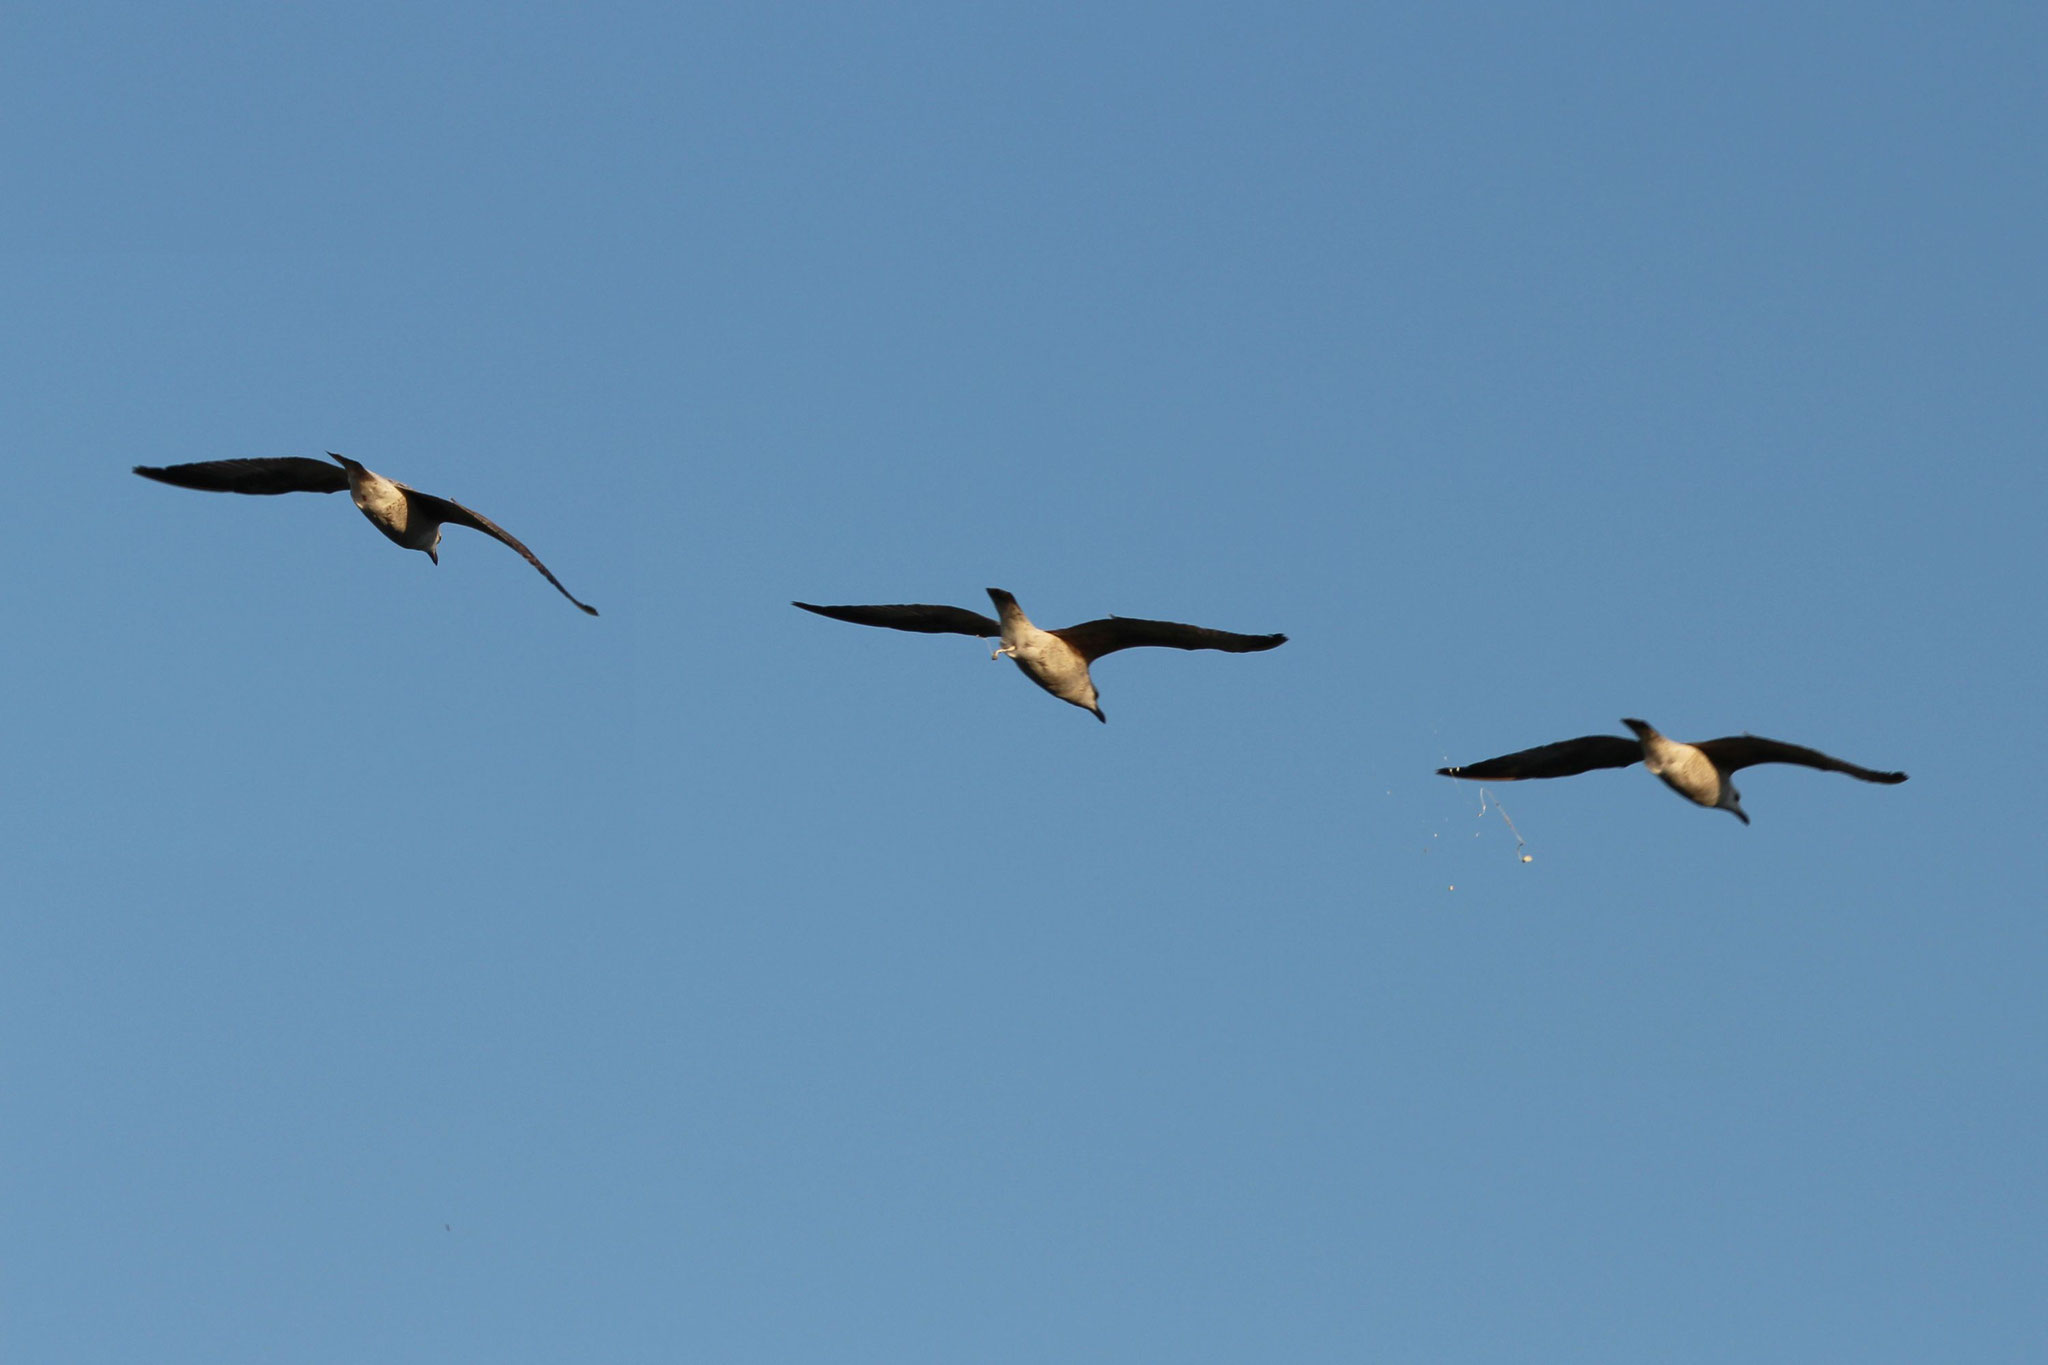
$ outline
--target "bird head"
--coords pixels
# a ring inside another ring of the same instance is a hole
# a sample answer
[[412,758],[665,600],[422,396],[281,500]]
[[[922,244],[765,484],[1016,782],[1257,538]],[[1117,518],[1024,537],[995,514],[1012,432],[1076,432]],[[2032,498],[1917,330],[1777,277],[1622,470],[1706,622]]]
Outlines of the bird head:
[[1075,705],[1090,712],[1101,722],[1106,723],[1106,716],[1099,705],[1099,693],[1091,678],[1084,676],[1080,681],[1078,690],[1073,691],[1069,694],[1055,693]]

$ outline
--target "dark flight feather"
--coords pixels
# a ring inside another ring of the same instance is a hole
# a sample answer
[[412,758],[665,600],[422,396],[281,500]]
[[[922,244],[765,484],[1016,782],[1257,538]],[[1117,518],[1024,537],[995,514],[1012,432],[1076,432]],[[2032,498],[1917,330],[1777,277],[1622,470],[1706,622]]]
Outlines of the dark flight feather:
[[1845,774],[1867,782],[1896,785],[1907,780],[1906,773],[1871,770],[1809,748],[1751,735],[1742,735],[1699,742],[1697,746],[1724,774],[1764,763],[1786,763]]
[[1599,769],[1620,768],[1642,761],[1642,743],[1632,738],[1603,735],[1593,735],[1548,744],[1467,765],[1437,769],[1438,775],[1475,780],[1502,781],[1561,778]]
[[276,495],[295,492],[333,493],[348,489],[348,475],[342,467],[309,458],[286,457],[261,459],[239,459],[193,463],[164,467],[134,466],[135,474],[169,485],[198,490],[255,495]]
[[460,525],[480,531],[514,550],[543,575],[562,595],[587,614],[598,615],[597,609],[575,597],[525,544],[483,515],[451,500],[420,492],[400,484],[409,500],[421,505],[429,517],[445,525]]
[[1167,647],[1185,650],[1216,650],[1235,653],[1256,652],[1274,648],[1288,641],[1286,634],[1248,635],[1171,622],[1113,616],[1050,631],[1073,647],[1089,662],[1114,652],[1135,647]]
[[998,637],[1002,633],[998,622],[973,611],[953,606],[926,604],[903,604],[824,606],[792,601],[794,606],[819,615],[851,623],[919,633],[952,633],[984,638]]

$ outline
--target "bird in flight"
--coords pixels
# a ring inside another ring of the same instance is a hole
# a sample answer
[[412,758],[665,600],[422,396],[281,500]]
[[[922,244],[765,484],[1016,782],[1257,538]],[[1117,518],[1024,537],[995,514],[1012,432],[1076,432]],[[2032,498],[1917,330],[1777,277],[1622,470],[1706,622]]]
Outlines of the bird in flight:
[[961,607],[921,604],[825,606],[794,602],[801,609],[846,622],[922,633],[957,634],[1002,640],[990,658],[1007,656],[1037,685],[1062,700],[1086,710],[1106,723],[1090,673],[1090,664],[1108,654],[1131,647],[1156,646],[1190,650],[1207,649],[1238,653],[1269,650],[1287,642],[1285,634],[1245,635],[1176,623],[1114,616],[1050,631],[1038,628],[1026,617],[1009,591],[986,589],[998,612],[999,621]]
[[1735,770],[1766,763],[1786,763],[1845,774],[1870,783],[1897,784],[1907,780],[1907,773],[1874,771],[1808,748],[1746,734],[1689,744],[1671,740],[1640,719],[1623,719],[1637,739],[1597,734],[1556,742],[1464,766],[1439,768],[1437,774],[1470,780],[1503,781],[1565,777],[1597,769],[1626,767],[1640,761],[1676,793],[1704,807],[1726,809],[1746,825],[1751,821],[1740,805],[1740,795],[1730,779]]
[[223,460],[158,467],[135,466],[134,473],[169,485],[206,491],[267,495],[301,492],[331,493],[348,490],[357,509],[385,536],[403,548],[420,550],[438,565],[438,548],[445,523],[476,529],[508,546],[536,568],[562,595],[587,614],[597,615],[597,609],[575,598],[531,550],[488,518],[454,501],[421,492],[377,474],[352,459],[329,452],[334,465],[308,458],[268,458]]

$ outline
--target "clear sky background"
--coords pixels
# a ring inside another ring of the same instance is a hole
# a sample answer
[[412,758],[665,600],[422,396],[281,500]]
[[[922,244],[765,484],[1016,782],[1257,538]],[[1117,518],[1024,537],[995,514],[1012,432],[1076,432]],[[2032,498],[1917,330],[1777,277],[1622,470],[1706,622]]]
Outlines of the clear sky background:
[[[0,420],[7,460],[0,1000],[0,1331],[13,1361],[2036,1361],[2048,1353],[2043,748],[2048,13],[2035,4],[1261,5],[67,4],[15,5],[0,36]],[[793,611],[788,601],[985,603],[992,585],[1052,626],[1117,612],[1293,637],[1267,655],[1120,653],[1098,668],[1108,725],[1042,694],[979,641],[862,629]],[[1893,789],[1777,766],[1742,775],[1753,826],[1681,802],[1640,769],[1498,788],[1509,818],[1433,768],[1619,725],[1626,715],[1690,739],[1754,730],[1913,775]],[[385,543],[341,497],[227,498],[148,484],[129,466],[333,451],[478,508],[527,541],[602,618],[584,618],[503,547],[451,529],[439,567]]]

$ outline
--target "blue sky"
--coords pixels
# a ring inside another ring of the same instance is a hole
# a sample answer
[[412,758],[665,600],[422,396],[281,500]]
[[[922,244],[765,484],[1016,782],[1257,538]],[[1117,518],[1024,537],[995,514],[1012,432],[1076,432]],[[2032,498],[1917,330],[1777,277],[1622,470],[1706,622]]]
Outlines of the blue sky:
[[[2041,866],[2044,169],[2037,6],[1845,6],[83,5],[16,6],[0,54],[3,425],[18,485],[7,538],[1,994],[4,1335],[24,1361],[2029,1360],[2046,1350]],[[1053,626],[1116,612],[1293,637],[1267,655],[1120,653],[1098,669],[1108,726],[1043,695],[977,641],[859,629],[791,610],[788,601],[982,603],[992,585]],[[1690,739],[1754,730],[1913,775],[1896,789],[1785,767],[1743,775],[1751,827],[1680,802],[1639,769],[1493,789],[1512,820],[1433,768],[1617,725],[1628,714]],[[603,617],[586,619],[501,546],[451,529],[439,567],[384,543],[341,499],[211,497],[136,480],[129,466],[333,451],[479,509],[525,540]]]

